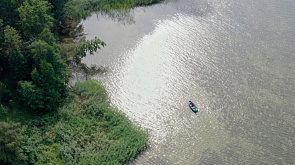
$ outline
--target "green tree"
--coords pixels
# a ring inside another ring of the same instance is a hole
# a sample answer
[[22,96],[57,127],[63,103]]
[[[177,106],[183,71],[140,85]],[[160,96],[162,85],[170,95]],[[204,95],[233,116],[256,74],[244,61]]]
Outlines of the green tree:
[[66,84],[71,76],[71,74],[66,63],[61,57],[59,53],[59,47],[56,43],[56,39],[54,38],[54,34],[50,32],[50,30],[46,28],[42,32],[38,37],[39,39],[35,44],[34,49],[32,49],[33,58],[34,58],[36,65],[36,67],[38,67],[42,60],[46,60],[48,63],[52,64],[55,73],[64,77]]
[[53,5],[53,9],[52,9],[54,14],[54,18],[59,22],[60,21],[64,21],[64,8],[65,4],[70,0],[49,0],[49,2]]
[[51,33],[50,29],[47,28],[43,29],[43,31],[39,34],[38,39],[41,40],[45,41],[45,42],[51,46],[54,46],[52,47],[57,48],[55,49],[56,51],[58,47],[57,44],[56,38],[55,38],[53,33]]
[[12,97],[11,92],[7,89],[6,85],[1,82],[0,83],[0,103],[3,102],[8,103],[8,102]]
[[3,51],[5,50],[3,50],[4,48],[4,40],[5,42],[4,36],[4,32],[3,21],[4,20],[0,19],[0,75],[1,73],[4,69],[6,65],[7,67],[8,59],[5,55]]
[[21,22],[24,31],[24,35],[27,37],[36,37],[46,28],[50,29],[54,26],[53,25],[54,18],[51,16],[50,11],[52,7],[48,1],[40,0],[26,0],[20,8],[18,9],[20,14]]
[[8,25],[16,27],[17,24],[19,20],[19,14],[18,10],[17,10],[19,6],[20,6],[23,1],[24,0],[0,0],[0,18],[4,21],[4,25]]
[[32,52],[33,58],[35,62],[35,67],[39,65],[40,64],[42,60],[46,60],[51,62],[52,60],[52,56],[54,56],[54,52],[53,48],[49,44],[42,40],[39,40],[35,42],[34,47],[31,52]]
[[21,37],[16,30],[8,25],[7,25],[4,29],[0,19],[0,74],[2,70],[2,72],[9,73],[9,58],[11,50],[12,50],[16,51],[21,49],[23,43]]
[[20,124],[18,123],[12,123],[0,122],[0,164],[26,164],[22,161],[24,161],[24,156],[21,154],[19,146],[20,146],[21,136],[20,132],[21,134]]
[[[60,95],[60,96],[56,98],[58,99],[56,102],[61,99],[61,96],[65,94],[66,90],[65,81],[62,75],[58,74],[56,74],[53,68],[52,64],[51,64],[44,60],[43,59],[40,65],[40,69],[34,69],[32,73],[31,74],[33,81],[37,86],[38,87],[44,89],[44,91],[49,92],[49,96],[51,94],[53,94],[52,96],[56,96]],[[54,94],[55,92],[59,93],[58,94]],[[54,98],[55,97],[51,98],[54,99]]]
[[103,47],[107,44],[105,43],[98,38],[96,37],[92,40],[84,40],[77,46],[75,51],[76,53],[74,57],[74,58],[76,62],[76,63],[80,63],[81,58],[86,57],[87,53],[87,52],[91,55],[99,49],[101,49],[101,45]]
[[27,76],[25,64],[25,60],[23,55],[22,54],[19,50],[20,49],[13,50],[13,48],[10,52],[9,61],[9,66],[10,72],[12,77],[15,81],[16,82],[23,79]]
[[50,111],[55,110],[59,105],[62,101],[62,100],[65,96],[67,91],[64,78],[60,74],[56,74],[54,70],[52,65],[44,60],[42,60],[39,68],[37,70],[36,68],[32,71],[31,75],[33,82],[21,81],[18,83],[19,87],[18,91],[24,99],[26,102],[31,108],[36,110],[39,109]]
[[8,56],[10,54],[10,50],[21,50],[23,42],[20,35],[18,34],[17,30],[16,30],[12,27],[11,27],[8,25],[7,25],[4,30],[5,46]]
[[[45,104],[44,103],[39,101],[37,97],[38,97],[38,93],[36,91],[36,85],[33,84],[33,82],[23,81],[19,81],[18,84],[18,91],[22,97],[21,99],[25,101],[27,105],[33,108],[34,109],[38,109],[36,108],[41,107]],[[40,92],[39,95],[41,94]]]
[[59,48],[53,35],[47,27],[37,36],[39,40],[34,43],[34,47],[31,51],[32,57],[34,61],[35,68],[31,73],[32,82],[21,81],[17,84],[19,85],[18,92],[21,94],[25,101],[31,108],[36,110],[39,109],[50,111],[56,109],[66,95],[67,91],[66,85],[68,81],[71,74],[64,60],[60,56],[59,52]]
[[2,48],[3,48],[4,38],[4,34],[3,21],[4,20],[0,19],[0,53]]

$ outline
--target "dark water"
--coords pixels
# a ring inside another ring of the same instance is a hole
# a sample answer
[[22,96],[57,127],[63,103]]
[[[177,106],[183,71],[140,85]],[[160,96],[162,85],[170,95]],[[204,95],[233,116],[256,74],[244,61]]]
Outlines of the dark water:
[[[130,164],[295,164],[295,157],[295,55],[295,0],[271,0],[267,1],[245,0],[210,0],[181,0],[170,1],[144,8],[137,8],[127,15],[121,17],[119,21],[105,16],[95,14],[83,22],[87,39],[91,39],[97,36],[106,42],[107,46],[94,56],[87,56],[83,61],[89,65],[94,64],[106,66],[109,70],[103,75],[98,75],[94,77],[102,80],[107,87],[112,103],[126,114],[129,118],[142,127],[149,129],[151,139],[150,148]],[[196,114],[191,111],[188,106],[188,100],[194,101],[201,111]]]

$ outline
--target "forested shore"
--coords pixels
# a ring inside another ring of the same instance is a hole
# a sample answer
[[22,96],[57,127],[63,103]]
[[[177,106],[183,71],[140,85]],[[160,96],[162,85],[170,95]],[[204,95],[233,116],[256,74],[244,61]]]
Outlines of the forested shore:
[[94,11],[107,12],[111,10],[129,9],[136,6],[149,5],[160,1],[132,0],[23,0],[15,0],[9,1],[1,0],[0,7],[0,126],[0,164],[123,164],[132,160],[147,146],[148,140],[147,132],[134,125],[122,114],[110,105],[106,91],[101,83],[95,80],[89,80],[70,86],[69,83],[72,77],[71,66],[81,65],[81,58],[98,50],[106,44],[98,38],[88,41],[82,40],[78,43],[71,42],[62,44],[59,40],[61,30],[71,28]]

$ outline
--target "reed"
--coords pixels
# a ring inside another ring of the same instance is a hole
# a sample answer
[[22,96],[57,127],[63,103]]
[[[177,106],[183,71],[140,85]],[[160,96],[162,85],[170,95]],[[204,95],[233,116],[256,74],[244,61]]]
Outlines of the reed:
[[74,90],[76,95],[72,94],[67,103],[55,113],[49,113],[39,119],[33,120],[28,124],[23,127],[23,139],[20,147],[22,152],[27,158],[26,162],[34,164],[43,164],[47,163],[56,164],[124,164],[132,160],[147,146],[148,140],[148,136],[147,132],[132,124],[132,122],[116,109],[110,106],[105,88],[97,80],[86,80],[88,81],[76,83]]
[[120,11],[121,10],[126,10],[139,6],[146,6],[161,2],[162,0],[71,0],[66,4],[65,11],[65,15],[67,19],[67,20],[74,21],[78,21],[87,17],[93,12],[99,12],[108,13],[114,10]]

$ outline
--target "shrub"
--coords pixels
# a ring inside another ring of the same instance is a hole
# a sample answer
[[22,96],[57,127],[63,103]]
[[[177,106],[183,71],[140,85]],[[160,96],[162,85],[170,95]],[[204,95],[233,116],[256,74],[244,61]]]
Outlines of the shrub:
[[33,80],[33,82],[21,81],[18,83],[19,87],[18,91],[22,96],[24,100],[32,109],[37,110],[39,109],[44,110],[51,111],[57,109],[57,108],[61,102],[66,91],[67,90],[65,85],[64,84],[65,80],[63,79],[57,74],[55,72],[52,65],[44,60],[43,59],[40,65],[40,69],[38,71],[36,68],[32,71],[31,75]]
[[0,122],[0,163],[3,164],[24,164],[24,158],[23,154],[21,154],[19,146],[20,146],[21,136],[20,124],[18,123],[12,123]]
[[8,103],[10,99],[11,100],[12,99],[12,95],[10,91],[7,89],[6,85],[1,82],[0,83],[0,104],[3,100],[4,103]]
[[56,116],[48,114],[40,119],[32,121],[26,129],[26,135],[23,140],[22,147],[23,153],[28,157],[27,162],[31,164],[43,164],[47,163],[56,164],[107,164],[123,164],[135,158],[135,156],[143,150],[147,144],[148,140],[147,132],[146,132],[135,126],[121,113],[110,106],[107,97],[105,88],[97,80],[86,80],[88,81],[76,83],[74,90],[78,95],[56,112]]

